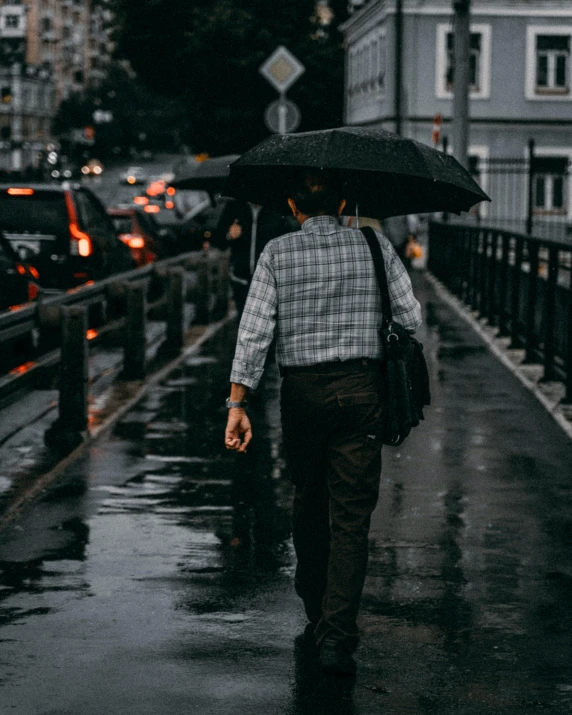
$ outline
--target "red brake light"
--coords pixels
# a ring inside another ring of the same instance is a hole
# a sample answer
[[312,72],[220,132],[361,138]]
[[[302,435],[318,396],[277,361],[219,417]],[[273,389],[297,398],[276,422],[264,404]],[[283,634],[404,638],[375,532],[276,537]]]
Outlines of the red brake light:
[[38,286],[34,283],[30,281],[29,283],[28,281],[28,300],[31,301],[35,300],[38,296],[39,292],[39,290]]
[[22,275],[26,275],[26,270],[24,266],[20,263],[17,263],[16,267],[19,274]]
[[90,237],[78,228],[77,215],[74,203],[70,192],[65,190],[64,194],[69,221],[69,229],[72,240],[70,247],[71,253],[83,257],[89,257],[92,253],[92,245]]
[[121,234],[118,238],[132,249],[140,249],[144,248],[145,242],[143,237],[131,234]]
[[149,203],[149,199],[145,196],[138,196],[134,197],[133,201],[136,205],[140,205],[144,206],[148,204]]
[[28,269],[30,273],[34,278],[39,279],[39,273],[35,267],[33,266],[28,266]]
[[94,329],[88,329],[86,333],[86,337],[88,341],[93,339],[97,337],[98,333],[98,331]]
[[176,190],[175,188],[170,186],[170,187],[167,188],[166,193],[170,196],[174,196],[176,192]]
[[144,207],[144,211],[148,213],[159,213],[160,211],[160,207],[156,205],[153,205],[149,204]]
[[14,196],[20,195],[21,196],[28,196],[34,194],[34,190],[30,188],[20,188],[16,187],[7,189],[7,194]]

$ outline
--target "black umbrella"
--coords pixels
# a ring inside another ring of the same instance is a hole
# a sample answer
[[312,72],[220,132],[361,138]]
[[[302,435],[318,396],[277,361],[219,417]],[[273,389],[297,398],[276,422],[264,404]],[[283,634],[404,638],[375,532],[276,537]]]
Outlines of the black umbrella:
[[232,164],[225,194],[264,205],[283,213],[288,212],[286,201],[293,182],[302,169],[327,169],[337,174],[344,185],[344,192],[347,204],[344,214],[381,218],[409,214],[443,211],[459,213],[468,210],[478,202],[490,199],[463,167],[452,157],[416,141],[386,131],[359,127],[342,127],[334,129],[295,134],[275,135],[265,140],[244,154]]
[[192,166],[186,166],[176,173],[171,185],[178,189],[192,189],[208,191],[212,193],[221,191],[229,174],[229,165],[241,156],[237,154],[231,154],[205,160]]

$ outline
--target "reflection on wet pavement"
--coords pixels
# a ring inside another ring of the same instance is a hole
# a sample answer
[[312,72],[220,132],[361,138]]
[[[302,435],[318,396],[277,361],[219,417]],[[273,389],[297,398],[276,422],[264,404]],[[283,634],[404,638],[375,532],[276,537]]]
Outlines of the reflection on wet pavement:
[[527,715],[541,711],[556,715],[572,712],[572,448],[550,419],[487,352],[475,336],[421,284],[420,291],[430,319],[422,337],[432,366],[434,401],[425,422],[401,449],[385,449],[380,502],[373,519],[370,541],[371,563],[363,601],[362,631],[357,680],[323,677],[313,648],[302,635],[304,619],[292,587],[294,561],[290,539],[290,489],[281,455],[277,371],[271,367],[251,410],[255,439],[246,457],[225,452],[222,446],[229,363],[235,327],[221,332],[155,389],[79,462],[70,467],[63,482],[0,536],[0,703],[15,715],[166,714],[362,715],[372,713],[438,715]]

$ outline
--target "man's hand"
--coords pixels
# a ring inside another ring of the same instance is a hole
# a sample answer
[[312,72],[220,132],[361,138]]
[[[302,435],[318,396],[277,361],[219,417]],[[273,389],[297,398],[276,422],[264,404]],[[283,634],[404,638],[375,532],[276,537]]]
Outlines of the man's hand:
[[225,435],[225,445],[226,449],[245,453],[246,449],[252,438],[252,430],[250,421],[244,409],[240,408],[232,408],[228,410],[228,417]]
[[235,240],[241,237],[242,233],[242,228],[240,224],[236,218],[229,228],[227,236],[229,240]]

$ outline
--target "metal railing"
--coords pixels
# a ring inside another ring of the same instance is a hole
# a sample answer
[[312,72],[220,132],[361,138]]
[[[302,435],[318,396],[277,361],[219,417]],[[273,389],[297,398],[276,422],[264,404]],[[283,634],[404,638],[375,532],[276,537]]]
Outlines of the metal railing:
[[572,403],[572,290],[571,285],[572,245],[534,237],[493,227],[431,222],[429,240],[430,246],[428,268],[444,284],[491,325],[498,328],[498,335],[510,337],[510,348],[524,348],[527,362],[543,365],[543,381],[562,380],[566,387],[565,403]]
[[[0,403],[12,399],[14,394],[37,385],[48,370],[59,369],[59,418],[54,431],[74,432],[74,441],[87,424],[87,360],[90,348],[112,334],[123,348],[123,378],[144,380],[146,369],[146,325],[148,319],[166,322],[165,338],[161,348],[163,355],[177,355],[183,347],[185,324],[185,302],[192,303],[194,324],[206,324],[225,315],[228,310],[229,282],[228,256],[215,250],[183,254],[56,295],[44,295],[36,303],[19,306],[0,314],[0,353],[4,363],[4,370],[0,372]],[[16,363],[6,361],[12,348],[24,341],[25,345]]]

